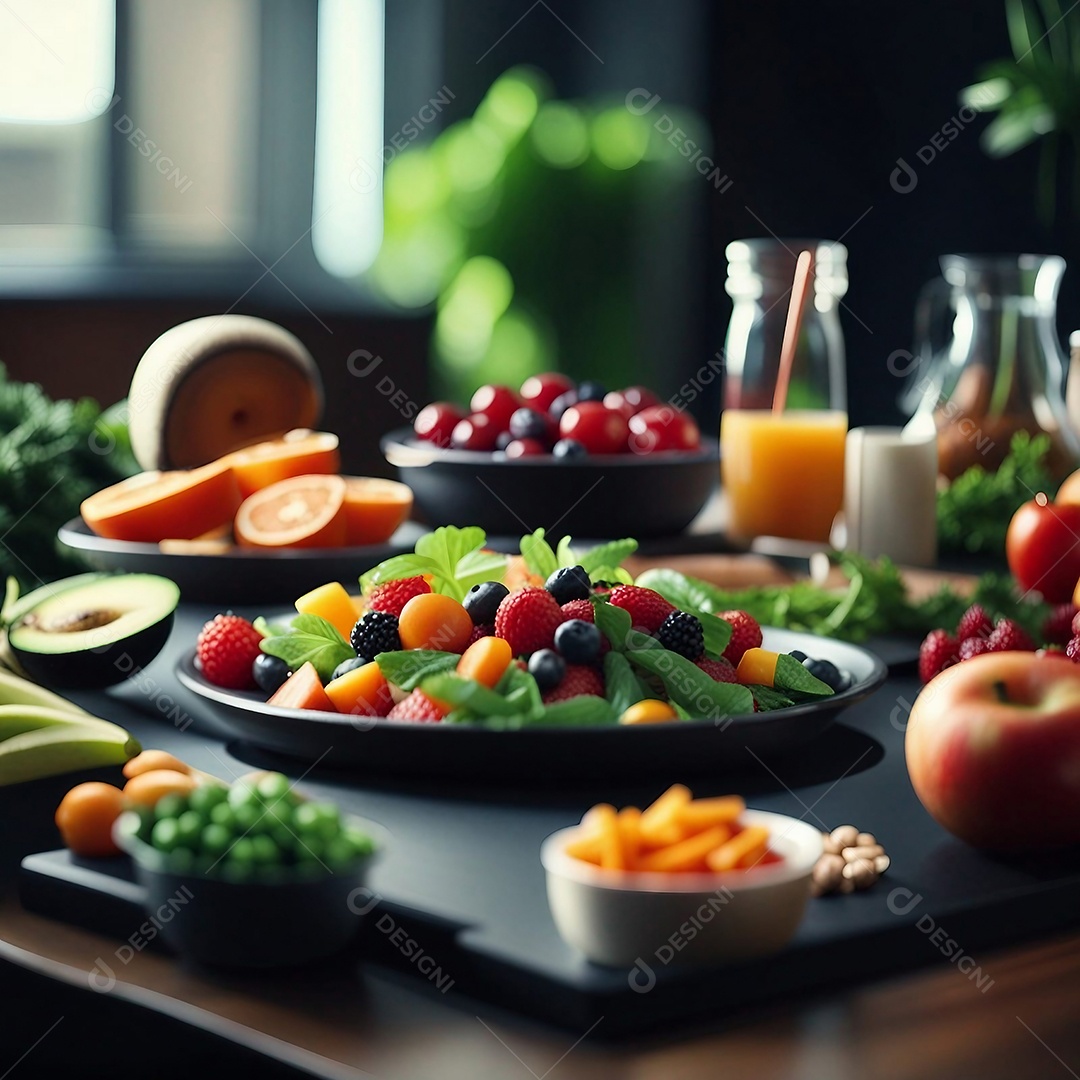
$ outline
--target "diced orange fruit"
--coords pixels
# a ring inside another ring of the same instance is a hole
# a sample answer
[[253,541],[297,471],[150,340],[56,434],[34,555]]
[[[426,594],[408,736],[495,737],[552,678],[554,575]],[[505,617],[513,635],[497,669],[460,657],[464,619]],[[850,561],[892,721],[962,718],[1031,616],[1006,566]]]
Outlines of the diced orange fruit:
[[770,687],[774,686],[776,669],[780,653],[762,648],[750,648],[745,651],[736,669],[736,677],[739,682],[745,685],[758,685]]
[[288,708],[335,712],[336,708],[324,690],[321,680],[315,668],[309,661],[288,677],[266,704]]
[[370,716],[385,716],[394,705],[389,685],[375,661],[371,661],[329,682],[325,688],[325,693],[338,711],[343,713]]
[[234,527],[238,542],[244,546],[275,549],[329,547],[343,546],[345,539],[345,481],[337,475],[304,475],[280,481],[248,497],[238,509]]
[[346,523],[346,543],[351,546],[361,546],[385,543],[409,516],[413,505],[413,494],[408,486],[400,482],[374,477],[345,477],[346,489],[345,507]]
[[711,852],[706,857],[707,866],[712,870],[720,872],[746,867],[744,860],[755,852],[764,849],[768,839],[768,830],[762,826],[748,826]]
[[495,636],[488,636],[479,639],[466,649],[457,665],[457,674],[464,678],[470,678],[489,688],[493,688],[500,680],[513,659],[513,651],[508,641]]
[[223,459],[233,471],[242,495],[246,497],[281,480],[294,476],[318,474],[337,474],[340,469],[339,441],[337,436],[328,432],[315,432],[305,429],[296,429],[277,439],[261,442],[229,454]]
[[431,649],[452,652],[464,652],[473,629],[471,617],[461,604],[451,597],[436,592],[413,596],[405,605],[399,618],[398,632],[403,649]]
[[170,539],[191,540],[230,521],[240,505],[241,496],[231,470],[219,461],[193,470],[142,473],[97,492],[82,502],[81,513],[88,526],[98,535],[117,540],[152,543]]
[[295,607],[298,613],[320,616],[330,622],[347,641],[352,629],[358,619],[352,598],[340,583],[335,581],[318,587],[303,595],[295,601]]

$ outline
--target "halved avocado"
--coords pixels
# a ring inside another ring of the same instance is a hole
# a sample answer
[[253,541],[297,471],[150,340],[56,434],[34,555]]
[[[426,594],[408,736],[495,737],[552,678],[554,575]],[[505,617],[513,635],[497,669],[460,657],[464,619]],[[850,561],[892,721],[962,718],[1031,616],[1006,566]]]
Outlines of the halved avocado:
[[180,595],[179,587],[167,578],[144,573],[104,577],[65,589],[57,582],[57,590],[20,614],[8,627],[8,643],[20,665],[32,679],[52,687],[92,689],[118,684],[154,659],[164,646],[170,632]]

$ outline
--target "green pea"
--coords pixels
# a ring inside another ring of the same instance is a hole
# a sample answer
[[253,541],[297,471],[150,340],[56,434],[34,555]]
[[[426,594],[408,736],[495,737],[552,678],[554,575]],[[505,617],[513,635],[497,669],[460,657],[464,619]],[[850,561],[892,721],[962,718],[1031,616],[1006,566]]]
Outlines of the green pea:
[[324,859],[325,845],[316,835],[301,835],[295,843],[294,856],[297,862],[312,863],[317,864]]
[[282,862],[282,853],[279,847],[269,835],[256,835],[250,840],[254,861],[264,866],[277,865]]
[[196,857],[194,851],[187,847],[177,847],[168,855],[168,869],[175,873],[190,873],[195,865]]
[[237,864],[248,865],[256,861],[254,844],[252,838],[242,837],[234,842],[227,856],[228,861]]
[[241,804],[233,808],[235,827],[243,834],[257,829],[265,815],[261,806],[250,802]]
[[179,837],[184,844],[190,846],[196,845],[207,822],[203,815],[194,810],[187,810],[176,819]]
[[256,786],[257,793],[266,803],[271,804],[283,799],[290,793],[290,783],[287,777],[279,773],[271,773],[260,778]]
[[351,842],[344,835],[339,835],[331,840],[326,844],[324,860],[331,870],[343,870],[357,860],[357,853]]
[[334,804],[309,802],[297,807],[293,813],[293,821],[298,831],[304,836],[313,835],[325,841],[333,838],[340,832],[340,812]]
[[211,823],[218,824],[231,831],[236,827],[235,813],[233,809],[227,802],[223,802],[216,805],[209,810],[209,819]]
[[170,818],[176,818],[188,808],[187,800],[185,796],[178,793],[170,793],[160,798],[154,806],[154,816],[159,820]]
[[202,830],[201,839],[201,846],[204,851],[213,855],[219,855],[227,850],[233,839],[233,833],[223,825],[218,823],[211,823]]
[[135,811],[138,815],[139,821],[135,834],[139,840],[147,844],[151,843],[152,831],[155,819],[153,813],[146,809],[140,808]]
[[166,818],[156,822],[152,829],[151,840],[154,847],[165,852],[172,851],[180,842],[179,831],[177,821],[172,818]]
[[209,814],[214,807],[226,803],[228,795],[228,789],[221,785],[208,783],[195,788],[189,796],[189,804],[190,808],[204,814]]
[[246,781],[235,783],[229,790],[227,797],[229,805],[236,809],[242,806],[249,805],[261,806],[261,801],[257,788]]
[[275,823],[268,831],[267,835],[273,840],[281,852],[286,853],[291,852],[297,844],[296,838],[286,825]]
[[376,846],[372,838],[355,827],[348,826],[343,829],[343,836],[352,846],[357,856],[365,856],[374,853]]

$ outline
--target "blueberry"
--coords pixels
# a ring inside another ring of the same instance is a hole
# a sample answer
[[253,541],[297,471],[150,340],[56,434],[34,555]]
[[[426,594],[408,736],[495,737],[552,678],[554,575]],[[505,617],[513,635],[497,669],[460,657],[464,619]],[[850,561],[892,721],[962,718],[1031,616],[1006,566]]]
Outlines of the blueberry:
[[252,671],[252,676],[256,684],[266,693],[272,694],[283,684],[290,674],[288,666],[283,659],[262,653],[253,660]]
[[593,380],[587,380],[580,383],[577,390],[577,395],[578,401],[603,401],[607,391],[605,387],[597,381]]
[[848,671],[840,671],[840,679],[836,686],[833,687],[835,693],[840,693],[850,689],[854,682],[852,675]]
[[572,567],[558,569],[550,575],[545,584],[547,590],[560,605],[576,599],[589,599],[591,586],[589,576],[582,566],[576,565]]
[[808,658],[802,661],[803,665],[810,674],[836,691],[841,682],[842,678],[840,671],[834,664],[827,660]]
[[528,672],[534,676],[541,693],[555,688],[563,680],[566,670],[566,661],[552,649],[541,649],[531,655],[528,662]]
[[569,390],[555,398],[549,408],[549,416],[555,420],[559,420],[565,411],[572,406],[577,404],[579,399],[578,394],[576,390]]
[[353,670],[371,662],[369,658],[364,656],[356,656],[342,661],[334,670],[331,677],[331,681],[336,679]]
[[542,440],[546,439],[548,432],[548,420],[541,413],[529,408],[520,408],[512,414],[509,423],[509,429],[511,436],[515,439],[524,439],[528,438]]
[[800,650],[792,650],[789,654],[790,656],[801,663],[808,659],[807,654],[806,654]]
[[594,624],[580,619],[571,619],[557,626],[554,637],[555,648],[568,663],[587,664],[594,662],[599,655],[601,646],[601,632]]
[[510,594],[508,588],[500,582],[490,581],[473,586],[466,595],[463,604],[474,625],[490,625],[494,623],[497,610],[503,599]]
[[577,441],[572,439],[560,439],[555,443],[552,453],[555,458],[568,459],[582,458],[587,456],[587,451],[584,445]]
[[498,451],[504,451],[511,441],[513,441],[514,437],[509,431],[504,431],[499,434],[496,440],[495,449]]

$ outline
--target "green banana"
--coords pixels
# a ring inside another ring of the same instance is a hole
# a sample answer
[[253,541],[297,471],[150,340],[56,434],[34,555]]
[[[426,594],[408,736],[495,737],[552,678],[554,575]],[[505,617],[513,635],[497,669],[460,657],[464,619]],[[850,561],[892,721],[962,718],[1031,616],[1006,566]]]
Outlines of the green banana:
[[0,786],[8,785],[88,768],[121,764],[142,750],[138,741],[120,728],[103,721],[97,724],[63,723],[17,734],[0,743]]
[[122,728],[110,722],[88,714],[77,714],[63,710],[32,705],[0,705],[0,746],[9,738],[31,731],[59,726],[67,726],[92,727],[117,738],[126,737],[128,733]]
[[13,674],[0,670],[0,706],[34,706],[66,712],[77,718],[84,718],[90,715],[66,699],[30,681]]

